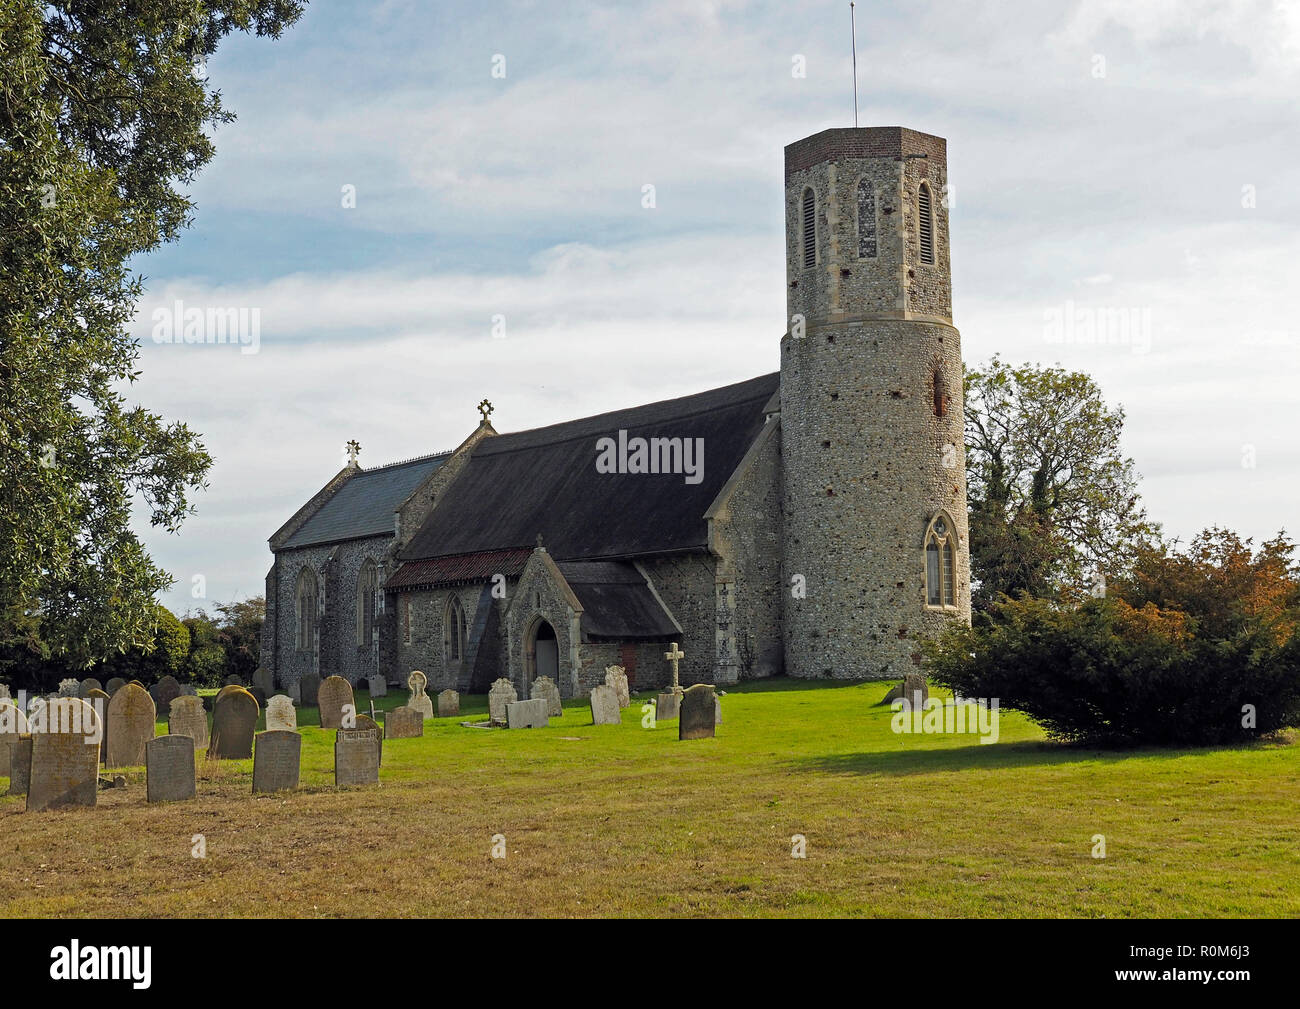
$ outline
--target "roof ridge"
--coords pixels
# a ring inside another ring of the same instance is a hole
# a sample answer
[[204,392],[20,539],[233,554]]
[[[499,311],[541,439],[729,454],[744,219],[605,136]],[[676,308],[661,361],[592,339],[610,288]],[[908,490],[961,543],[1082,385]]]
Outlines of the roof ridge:
[[371,474],[385,470],[427,461],[437,458],[450,456],[455,450],[444,450],[420,456],[413,457],[368,468],[360,468],[361,474]]

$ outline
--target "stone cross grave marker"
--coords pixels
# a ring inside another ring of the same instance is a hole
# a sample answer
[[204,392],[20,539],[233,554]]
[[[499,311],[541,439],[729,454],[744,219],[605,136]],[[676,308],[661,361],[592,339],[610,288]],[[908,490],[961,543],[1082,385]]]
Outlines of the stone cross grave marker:
[[295,789],[299,787],[302,736],[298,732],[284,729],[272,729],[256,734],[255,739],[254,766],[252,789],[253,793],[268,793]]
[[271,697],[268,701],[266,709],[266,731],[297,731],[296,711],[290,697],[282,694]]
[[489,717],[492,724],[504,726],[507,722],[507,706],[517,701],[518,697],[514,686],[508,679],[500,678],[493,682],[489,691]]
[[392,709],[385,713],[384,727],[386,737],[392,739],[421,737],[424,733],[424,720],[421,712],[405,706]]
[[108,768],[144,765],[144,747],[155,735],[156,708],[153,699],[146,690],[133,683],[128,683],[110,699],[107,714],[107,754],[104,765]]
[[715,717],[716,713],[714,687],[708,684],[697,684],[686,690],[681,699],[679,714],[679,740],[710,738],[715,736]]
[[456,690],[448,688],[440,692],[437,696],[437,712],[439,717],[447,717],[458,716],[460,711],[459,704],[459,695]]
[[214,707],[210,744],[207,753],[208,759],[249,759],[252,755],[253,738],[259,714],[259,707],[253,696],[241,687],[234,686],[224,688]]
[[533,681],[530,691],[530,699],[544,699],[547,704],[547,713],[549,717],[560,717],[563,713],[562,701],[559,688],[551,678],[546,676],[540,676]]
[[343,727],[345,706],[352,706],[355,715],[355,702],[351,686],[346,679],[336,675],[332,675],[324,680],[318,689],[318,703],[321,729],[337,729]]
[[620,708],[616,689],[612,686],[606,684],[596,686],[591,690],[590,701],[593,725],[615,725],[621,723]]
[[664,653],[664,657],[671,664],[671,682],[669,690],[659,693],[656,704],[656,720],[662,720],[678,718],[680,700],[682,693],[679,678],[679,661],[686,656],[680,649],[677,642],[672,642],[670,650]]
[[189,695],[182,695],[171,702],[168,721],[168,732],[173,735],[187,735],[193,740],[195,749],[206,749],[209,744],[209,734],[208,717],[201,698]]
[[147,742],[145,748],[146,784],[146,798],[148,803],[188,800],[196,797],[195,756],[194,740],[190,736],[170,734],[156,737]]
[[335,744],[335,786],[370,785],[378,784],[379,758],[377,733],[372,728],[360,729],[337,729]]
[[409,675],[407,683],[410,695],[406,706],[420,712],[422,718],[428,719],[433,717],[433,711],[432,700],[427,696],[426,691],[428,680],[427,676],[420,670],[415,670]]

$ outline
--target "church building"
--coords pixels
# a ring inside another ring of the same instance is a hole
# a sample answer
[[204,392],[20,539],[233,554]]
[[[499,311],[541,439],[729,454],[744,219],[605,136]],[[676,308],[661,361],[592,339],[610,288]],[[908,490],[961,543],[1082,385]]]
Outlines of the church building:
[[701,393],[521,432],[498,434],[485,400],[477,428],[453,451],[365,470],[352,443],[351,461],[273,535],[261,662],[283,689],[307,673],[400,683],[416,668],[428,675],[429,689],[482,692],[503,676],[526,698],[532,679],[549,675],[565,697],[585,696],[611,665],[623,665],[634,690],[665,685],[670,675],[663,651],[679,642],[681,683],[726,683],[772,675],[844,679],[901,678],[921,661],[917,637],[971,616],[960,341],[952,322],[945,140],[903,127],[828,129],[785,148],[787,315],[778,372]]

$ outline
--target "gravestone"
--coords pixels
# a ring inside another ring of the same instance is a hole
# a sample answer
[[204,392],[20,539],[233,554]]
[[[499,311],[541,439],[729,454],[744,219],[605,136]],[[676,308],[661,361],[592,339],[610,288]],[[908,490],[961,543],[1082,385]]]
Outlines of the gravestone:
[[407,682],[410,693],[406,706],[421,713],[422,718],[428,719],[433,717],[433,708],[431,699],[427,696],[426,691],[428,682],[427,677],[422,671],[414,670],[410,675]]
[[268,701],[266,708],[266,731],[297,731],[296,711],[290,698],[282,694],[271,697]]
[[197,688],[191,684],[182,684],[181,689],[182,696],[198,696]]
[[518,697],[514,685],[507,679],[502,678],[493,682],[489,691],[489,717],[492,724],[504,726],[507,722],[507,706],[517,701]]
[[190,736],[169,734],[152,739],[145,745],[146,793],[147,803],[181,801],[195,798],[196,792],[194,740]]
[[249,692],[239,687],[232,687],[229,694],[224,688],[214,709],[210,743],[207,753],[208,759],[249,759],[252,755],[253,736],[260,711],[256,701]]
[[12,699],[9,686],[4,683],[0,683],[0,700],[10,700]]
[[144,765],[144,745],[155,736],[156,707],[148,691],[133,683],[129,683],[112,697],[108,705],[105,767],[112,768]]
[[546,676],[540,676],[533,681],[530,691],[530,699],[542,699],[546,701],[548,717],[560,717],[563,713],[561,697],[559,688],[551,678]]
[[159,680],[154,689],[153,694],[157,710],[164,712],[169,712],[171,701],[182,694],[180,684],[172,675],[166,675]]
[[912,711],[921,710],[929,697],[928,684],[926,677],[920,673],[911,672],[904,675],[901,695],[908,703]]
[[613,725],[621,723],[620,709],[616,690],[613,686],[606,684],[596,686],[591,690],[590,701],[593,725]]
[[26,795],[29,789],[32,758],[32,737],[29,733],[20,736],[14,745],[11,756],[10,783],[8,794],[13,796]]
[[722,722],[721,698],[719,696],[715,696],[715,724],[721,724]]
[[380,698],[387,696],[387,687],[386,678],[378,674],[368,677],[368,693],[371,698]]
[[302,736],[294,730],[270,729],[256,734],[252,791],[256,793],[267,793],[295,789],[299,787]]
[[323,681],[318,691],[319,723],[322,729],[337,729],[343,727],[344,711],[345,706],[352,706],[355,714],[354,698],[351,686],[346,679],[336,675],[332,675]]
[[374,729],[339,729],[336,734],[335,747],[335,786],[364,785],[378,784],[379,767],[378,741]]
[[451,688],[441,691],[437,696],[437,711],[439,717],[450,717],[459,715],[459,693]]
[[713,686],[708,684],[697,684],[685,690],[680,702],[679,715],[679,740],[710,738],[715,736],[715,696]]
[[300,704],[305,707],[316,707],[318,702],[318,694],[321,683],[320,677],[313,673],[303,674],[297,683],[300,693]]
[[296,706],[301,705],[301,685],[296,681],[288,686],[285,692]]
[[250,686],[246,688],[258,703],[260,708],[264,708],[267,701],[267,696],[261,688],[256,686]]
[[233,674],[226,677],[223,681],[223,686],[235,686],[244,687],[245,685],[241,677]]
[[506,707],[507,723],[510,729],[545,727],[549,724],[546,699],[541,698],[509,702]]
[[110,698],[123,686],[128,682],[120,677],[114,677],[109,679],[105,687],[105,691],[109,694]]
[[274,694],[274,677],[270,670],[266,669],[265,667],[259,666],[252,675],[251,679],[253,685],[259,687],[268,698]]
[[110,697],[105,691],[92,688],[83,699],[93,707],[104,728],[103,737],[100,748],[100,756],[101,764],[107,766],[108,721],[107,716]]
[[80,684],[78,696],[84,699],[91,690],[96,690],[103,691],[103,684],[97,679],[93,677],[89,677],[82,680]]
[[13,703],[0,700],[0,776],[9,777],[14,755],[20,736],[28,732],[27,716]]
[[72,678],[60,680],[58,687],[58,697],[63,698],[71,697],[74,698],[79,697],[80,685],[80,681]]
[[196,750],[208,748],[209,744],[209,729],[207,712],[200,698],[196,696],[183,696],[172,700],[168,718],[168,730],[171,735],[185,735],[192,739]]
[[42,714],[46,720],[44,730],[32,732],[31,769],[27,793],[26,811],[31,812],[68,806],[94,806],[97,800],[100,745],[98,720],[92,708],[79,698],[71,697],[52,702]]
[[616,665],[606,667],[605,678],[605,683],[615,690],[620,708],[627,708],[630,704],[630,695],[628,681],[624,667]]
[[[384,736],[383,730],[380,726],[371,716],[364,714],[357,714],[355,718],[355,728],[360,729],[372,729],[375,733],[379,764],[382,766],[383,740]],[[421,730],[423,727],[423,720],[421,720]]]
[[656,702],[656,720],[668,720],[678,718],[681,695],[673,692],[659,693]]
[[228,685],[222,687],[212,699],[211,707],[214,711],[216,704],[220,702],[223,698],[245,689],[236,685]]
[[408,707],[403,706],[392,709],[385,714],[384,724],[386,737],[390,739],[420,737],[424,735],[424,720],[421,712]]

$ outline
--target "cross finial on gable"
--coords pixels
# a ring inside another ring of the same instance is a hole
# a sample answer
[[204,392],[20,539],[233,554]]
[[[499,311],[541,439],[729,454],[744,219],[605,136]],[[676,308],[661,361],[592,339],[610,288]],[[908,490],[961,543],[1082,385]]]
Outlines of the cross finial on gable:
[[359,466],[358,459],[361,448],[359,442],[354,439],[347,441],[346,449],[349,461],[348,466],[355,467]]
[[482,416],[482,422],[487,423],[493,411],[493,407],[491,403],[488,399],[484,398],[477,407]]
[[536,541],[536,548],[539,550],[544,550],[543,541],[543,537],[541,533],[538,533]]

